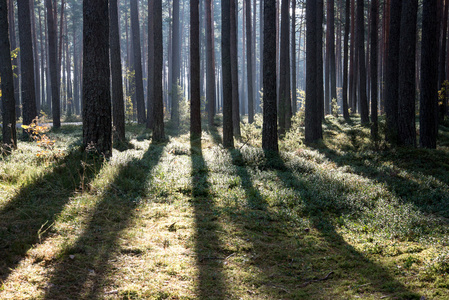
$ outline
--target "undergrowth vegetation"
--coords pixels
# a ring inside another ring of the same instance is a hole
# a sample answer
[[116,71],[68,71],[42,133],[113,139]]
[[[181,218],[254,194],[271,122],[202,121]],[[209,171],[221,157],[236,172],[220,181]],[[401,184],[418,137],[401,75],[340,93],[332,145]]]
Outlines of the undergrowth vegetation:
[[52,144],[45,151],[34,141],[21,141],[17,151],[3,157],[0,166],[0,299],[358,299],[448,299],[449,289],[449,127],[442,123],[438,150],[392,148],[386,143],[372,144],[368,127],[361,126],[356,116],[348,123],[339,117],[327,116],[324,125],[324,140],[314,145],[304,145],[304,116],[300,113],[293,118],[293,128],[280,141],[280,155],[261,151],[261,116],[256,116],[254,124],[242,124],[242,136],[232,151],[221,147],[221,128],[203,132],[201,139],[191,141],[184,125],[181,133],[172,132],[168,123],[168,139],[163,143],[151,143],[151,132],[138,125],[127,126],[127,144],[116,148],[110,160],[103,160],[94,153],[80,151],[82,134],[80,126],[66,126],[43,133]]

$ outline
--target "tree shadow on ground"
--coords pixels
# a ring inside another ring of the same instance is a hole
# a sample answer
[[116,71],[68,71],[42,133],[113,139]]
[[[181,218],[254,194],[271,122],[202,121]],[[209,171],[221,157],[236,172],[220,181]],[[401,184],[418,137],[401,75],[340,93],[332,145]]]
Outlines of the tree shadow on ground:
[[195,250],[197,259],[198,273],[198,299],[224,299],[228,298],[223,272],[223,259],[230,253],[224,253],[217,233],[219,230],[217,211],[210,192],[210,184],[208,181],[209,171],[203,156],[202,150],[201,139],[191,139],[192,181],[192,201],[196,226],[195,235]]
[[31,248],[43,243],[52,233],[52,226],[59,215],[75,193],[88,185],[101,168],[102,159],[93,157],[76,149],[71,151],[68,155],[58,161],[50,172],[36,179],[26,186],[21,187],[20,191],[0,210],[0,279],[5,281],[18,264],[25,258],[27,253]]
[[347,152],[342,154],[336,151],[326,148],[317,150],[321,153],[328,159],[340,167],[349,166],[354,173],[377,182],[384,183],[392,194],[400,198],[405,202],[409,202],[425,213],[430,213],[449,218],[449,198],[448,194],[449,184],[449,155],[447,152],[436,150],[399,148],[375,154],[369,153],[357,153]]
[[[419,299],[418,295],[412,293],[404,286],[392,277],[384,268],[369,260],[343,239],[334,226],[332,219],[337,217],[316,206],[313,198],[320,186],[311,187],[302,182],[284,163],[280,156],[273,153],[265,153],[266,161],[264,165],[258,166],[273,172],[279,182],[286,188],[293,189],[302,200],[300,204],[296,198],[273,203],[254,186],[250,172],[239,150],[231,151],[232,159],[245,191],[246,204],[243,210],[228,214],[235,225],[240,227],[242,233],[251,243],[248,249],[252,262],[263,274],[256,280],[255,285],[262,287],[270,294],[287,299],[325,298],[340,295],[344,292],[333,289],[343,285],[349,285],[348,289],[361,294],[377,292],[387,296],[393,294],[404,299]],[[312,290],[312,285],[321,285],[320,289],[323,294],[316,294],[316,290]]]
[[65,249],[50,276],[50,282],[43,299],[95,299],[104,297],[104,289],[108,284],[106,276],[110,271],[110,260],[120,251],[119,240],[121,232],[131,225],[140,202],[140,198],[145,196],[149,174],[158,163],[163,151],[165,144],[156,144],[152,143],[141,159],[133,159],[120,167],[119,171],[114,180],[105,190],[102,197],[95,206],[84,230],[73,245]]
[[222,141],[222,137],[218,131],[217,127],[213,126],[208,130],[213,139],[213,143],[219,145],[223,143]]

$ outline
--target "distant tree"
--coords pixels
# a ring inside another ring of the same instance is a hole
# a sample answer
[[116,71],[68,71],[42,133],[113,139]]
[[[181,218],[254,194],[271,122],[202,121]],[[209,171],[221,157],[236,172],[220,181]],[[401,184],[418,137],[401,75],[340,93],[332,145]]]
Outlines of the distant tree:
[[420,146],[426,148],[436,148],[436,143],[438,131],[438,101],[437,97],[438,81],[438,20],[437,1],[423,1],[422,26],[422,37],[421,60],[420,117]]
[[364,6],[365,0],[357,0],[357,44],[359,56],[359,72],[360,80],[359,87],[360,105],[361,123],[365,124],[369,123],[369,112],[367,96],[366,79],[365,51],[364,42],[365,33],[364,26]]
[[216,87],[215,80],[215,72],[214,49],[214,26],[212,23],[212,17],[213,11],[212,0],[206,0],[206,7],[205,5],[206,13],[206,93],[208,116],[208,123],[209,127],[214,126],[215,104],[215,91]]
[[2,143],[8,147],[14,149],[17,147],[16,126],[15,104],[14,89],[14,83],[11,59],[11,50],[9,36],[8,11],[7,0],[0,0],[0,68],[2,111]]
[[386,119],[386,140],[394,144],[397,144],[398,124],[398,101],[399,57],[400,25],[401,23],[402,0],[391,0],[390,13],[389,35],[386,77],[385,107]]
[[399,88],[398,111],[398,145],[416,146],[415,110],[415,98],[416,94],[415,77],[416,32],[418,5],[418,0],[409,0],[402,3],[401,27],[400,38],[400,53],[407,53],[407,55],[400,55],[399,60]]
[[270,151],[278,152],[277,112],[276,71],[276,25],[273,21],[276,17],[276,0],[264,0],[263,15],[264,22],[263,39],[263,118],[262,141],[262,149]]
[[[16,35],[16,26],[14,10],[14,0],[7,0],[8,6],[9,35],[11,50],[15,50],[17,48]],[[20,69],[19,60],[16,56],[13,59],[13,64],[16,68],[13,70],[14,78],[14,95],[16,103],[15,104],[16,118],[22,115],[21,108],[20,100],[19,77]]]
[[290,122],[291,110],[290,77],[290,65],[289,44],[290,40],[289,35],[289,0],[282,0],[281,7],[281,29],[280,48],[279,89],[279,106],[278,104],[279,112],[278,116],[279,122],[279,133],[283,134],[289,129],[291,121]]
[[154,51],[153,55],[154,61],[153,88],[153,136],[152,135],[153,141],[160,141],[165,139],[164,126],[164,112],[163,99],[162,84],[163,62],[163,47],[162,24],[162,0],[153,0],[154,9],[153,13],[154,47]]
[[291,89],[292,101],[291,99],[292,105],[292,115],[297,113],[297,99],[296,90],[297,86],[296,67],[296,0],[291,0],[292,6],[292,14],[291,18],[292,22],[291,27],[291,44],[290,42],[291,51],[290,49],[291,55],[291,61],[290,65],[291,69]]
[[307,143],[316,141],[322,138],[321,114],[319,103],[322,101],[320,97],[320,89],[322,92],[323,86],[318,84],[320,81],[318,77],[323,75],[319,70],[320,55],[322,57],[322,43],[318,40],[322,39],[321,23],[322,9],[320,4],[321,0],[316,1],[308,0],[306,2],[306,28],[307,32],[306,37],[306,68],[306,92],[305,115],[305,140]]
[[23,112],[23,124],[30,124],[37,116],[35,96],[34,75],[34,64],[33,51],[31,27],[30,6],[29,0],[24,0],[22,1],[18,1],[18,10],[19,32],[20,51],[21,73],[21,88]]
[[232,116],[233,112],[232,93],[232,84],[231,61],[231,22],[230,17],[231,11],[230,4],[230,0],[221,0],[222,24],[221,44],[222,64],[223,88],[223,146],[226,148],[234,148],[233,131],[233,123]]
[[180,30],[179,17],[180,19],[179,13],[180,7],[179,0],[173,0],[173,16],[172,43],[172,62],[171,66],[172,70],[172,98],[172,103],[171,118],[174,125],[177,130],[179,127],[179,108],[178,89],[180,77],[180,36],[179,34]]
[[[378,64],[378,21],[379,17],[378,8],[378,0],[372,0],[371,5],[371,30],[370,35],[371,47],[370,60],[371,68],[370,66],[371,86],[371,135],[374,141],[378,141],[378,70],[377,72]],[[412,64],[414,68],[414,63],[412,63]]]
[[147,98],[147,117],[146,128],[153,128],[154,120],[154,87],[153,89],[154,82],[153,77],[154,79],[154,51],[155,47],[154,42],[154,0],[148,0],[148,61],[148,84],[147,91],[148,89]]
[[133,48],[134,68],[135,73],[134,77],[135,89],[135,93],[137,108],[137,115],[138,123],[143,125],[146,121],[145,108],[145,103],[144,99],[142,67],[140,33],[139,17],[138,8],[138,0],[130,0],[131,8],[131,27]]
[[316,48],[318,52],[316,57],[317,59],[316,65],[317,67],[317,76],[316,80],[317,84],[317,94],[318,110],[321,117],[319,128],[320,138],[322,138],[322,130],[321,128],[322,120],[324,120],[324,93],[323,86],[324,88],[323,75],[323,37],[322,39],[323,33],[323,23],[324,15],[323,17],[324,5],[324,0],[317,0],[317,12],[316,21],[317,19],[316,25],[317,39]]
[[[330,83],[329,88],[330,86],[330,100],[332,101],[333,99],[337,100],[337,85],[336,81],[337,73],[336,63],[335,44],[335,13],[334,0],[328,0],[328,10],[329,26],[328,31],[330,32],[329,63],[330,68],[329,73]],[[338,114],[338,112],[333,111],[333,107],[331,107],[331,114]]]
[[200,35],[199,28],[199,0],[190,0],[190,99],[191,103],[190,126],[190,130],[191,138],[196,138],[201,137],[200,93],[200,56],[199,39]]
[[343,116],[345,120],[349,120],[348,99],[348,70],[349,42],[350,20],[350,0],[346,0],[345,11],[345,20],[344,47],[343,70],[343,85],[342,89],[343,103],[342,107],[343,111]]
[[112,156],[112,135],[111,112],[110,77],[109,52],[109,15],[108,0],[99,0],[95,1],[87,0],[83,0],[83,108],[83,144],[85,149],[93,147],[101,154],[107,157]]
[[112,94],[113,112],[114,138],[120,141],[125,141],[125,121],[123,87],[121,70],[122,70],[121,62],[120,45],[118,18],[118,9],[117,0],[110,0],[110,41],[111,81],[112,85],[111,90]]
[[60,127],[60,95],[59,72],[59,68],[57,62],[57,48],[56,33],[55,14],[52,1],[50,0],[46,0],[47,18],[48,40],[48,51],[49,67],[51,86],[51,90],[53,126],[56,127]]

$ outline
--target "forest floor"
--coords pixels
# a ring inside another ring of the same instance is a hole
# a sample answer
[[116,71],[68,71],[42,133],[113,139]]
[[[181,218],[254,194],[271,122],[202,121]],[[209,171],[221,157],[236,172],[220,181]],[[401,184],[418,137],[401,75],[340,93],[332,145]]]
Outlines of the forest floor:
[[369,140],[369,128],[360,126],[356,117],[349,125],[342,119],[327,117],[324,126],[324,141],[314,145],[304,146],[302,121],[296,117],[293,130],[280,141],[281,155],[265,154],[260,148],[261,122],[259,117],[254,125],[242,125],[242,136],[233,151],[221,147],[221,129],[203,132],[201,140],[191,141],[187,132],[173,134],[168,127],[167,141],[155,144],[151,142],[151,132],[138,125],[127,126],[128,143],[115,149],[110,160],[105,161],[94,155],[80,151],[82,133],[81,126],[63,126],[45,134],[56,141],[51,149],[44,149],[33,141],[20,141],[18,150],[0,160],[0,299],[449,299],[449,127],[440,126],[440,142],[437,150],[390,148],[383,143],[375,145]]

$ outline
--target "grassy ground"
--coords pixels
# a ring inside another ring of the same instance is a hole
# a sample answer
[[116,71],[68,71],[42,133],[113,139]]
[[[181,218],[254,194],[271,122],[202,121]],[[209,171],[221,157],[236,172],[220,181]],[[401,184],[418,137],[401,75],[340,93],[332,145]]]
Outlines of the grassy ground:
[[[253,125],[242,126],[243,137],[231,152],[221,147],[221,129],[203,133],[201,140],[190,141],[188,134],[171,135],[164,143],[154,144],[144,127],[132,126],[127,128],[129,144],[120,146],[109,161],[102,161],[96,155],[80,152],[81,127],[67,126],[47,133],[55,142],[54,149],[44,152],[35,142],[20,142],[18,151],[0,161],[0,299],[413,299],[449,299],[449,128],[441,125],[441,141],[438,150],[410,149],[389,149],[386,144],[373,145],[369,139],[369,129],[359,125],[355,117],[349,126],[343,120],[330,117],[325,121],[325,141],[312,146],[303,145],[303,128],[299,127],[285,136],[280,146],[283,152],[278,156],[260,150],[260,119]],[[302,124],[298,117],[294,124]]]

